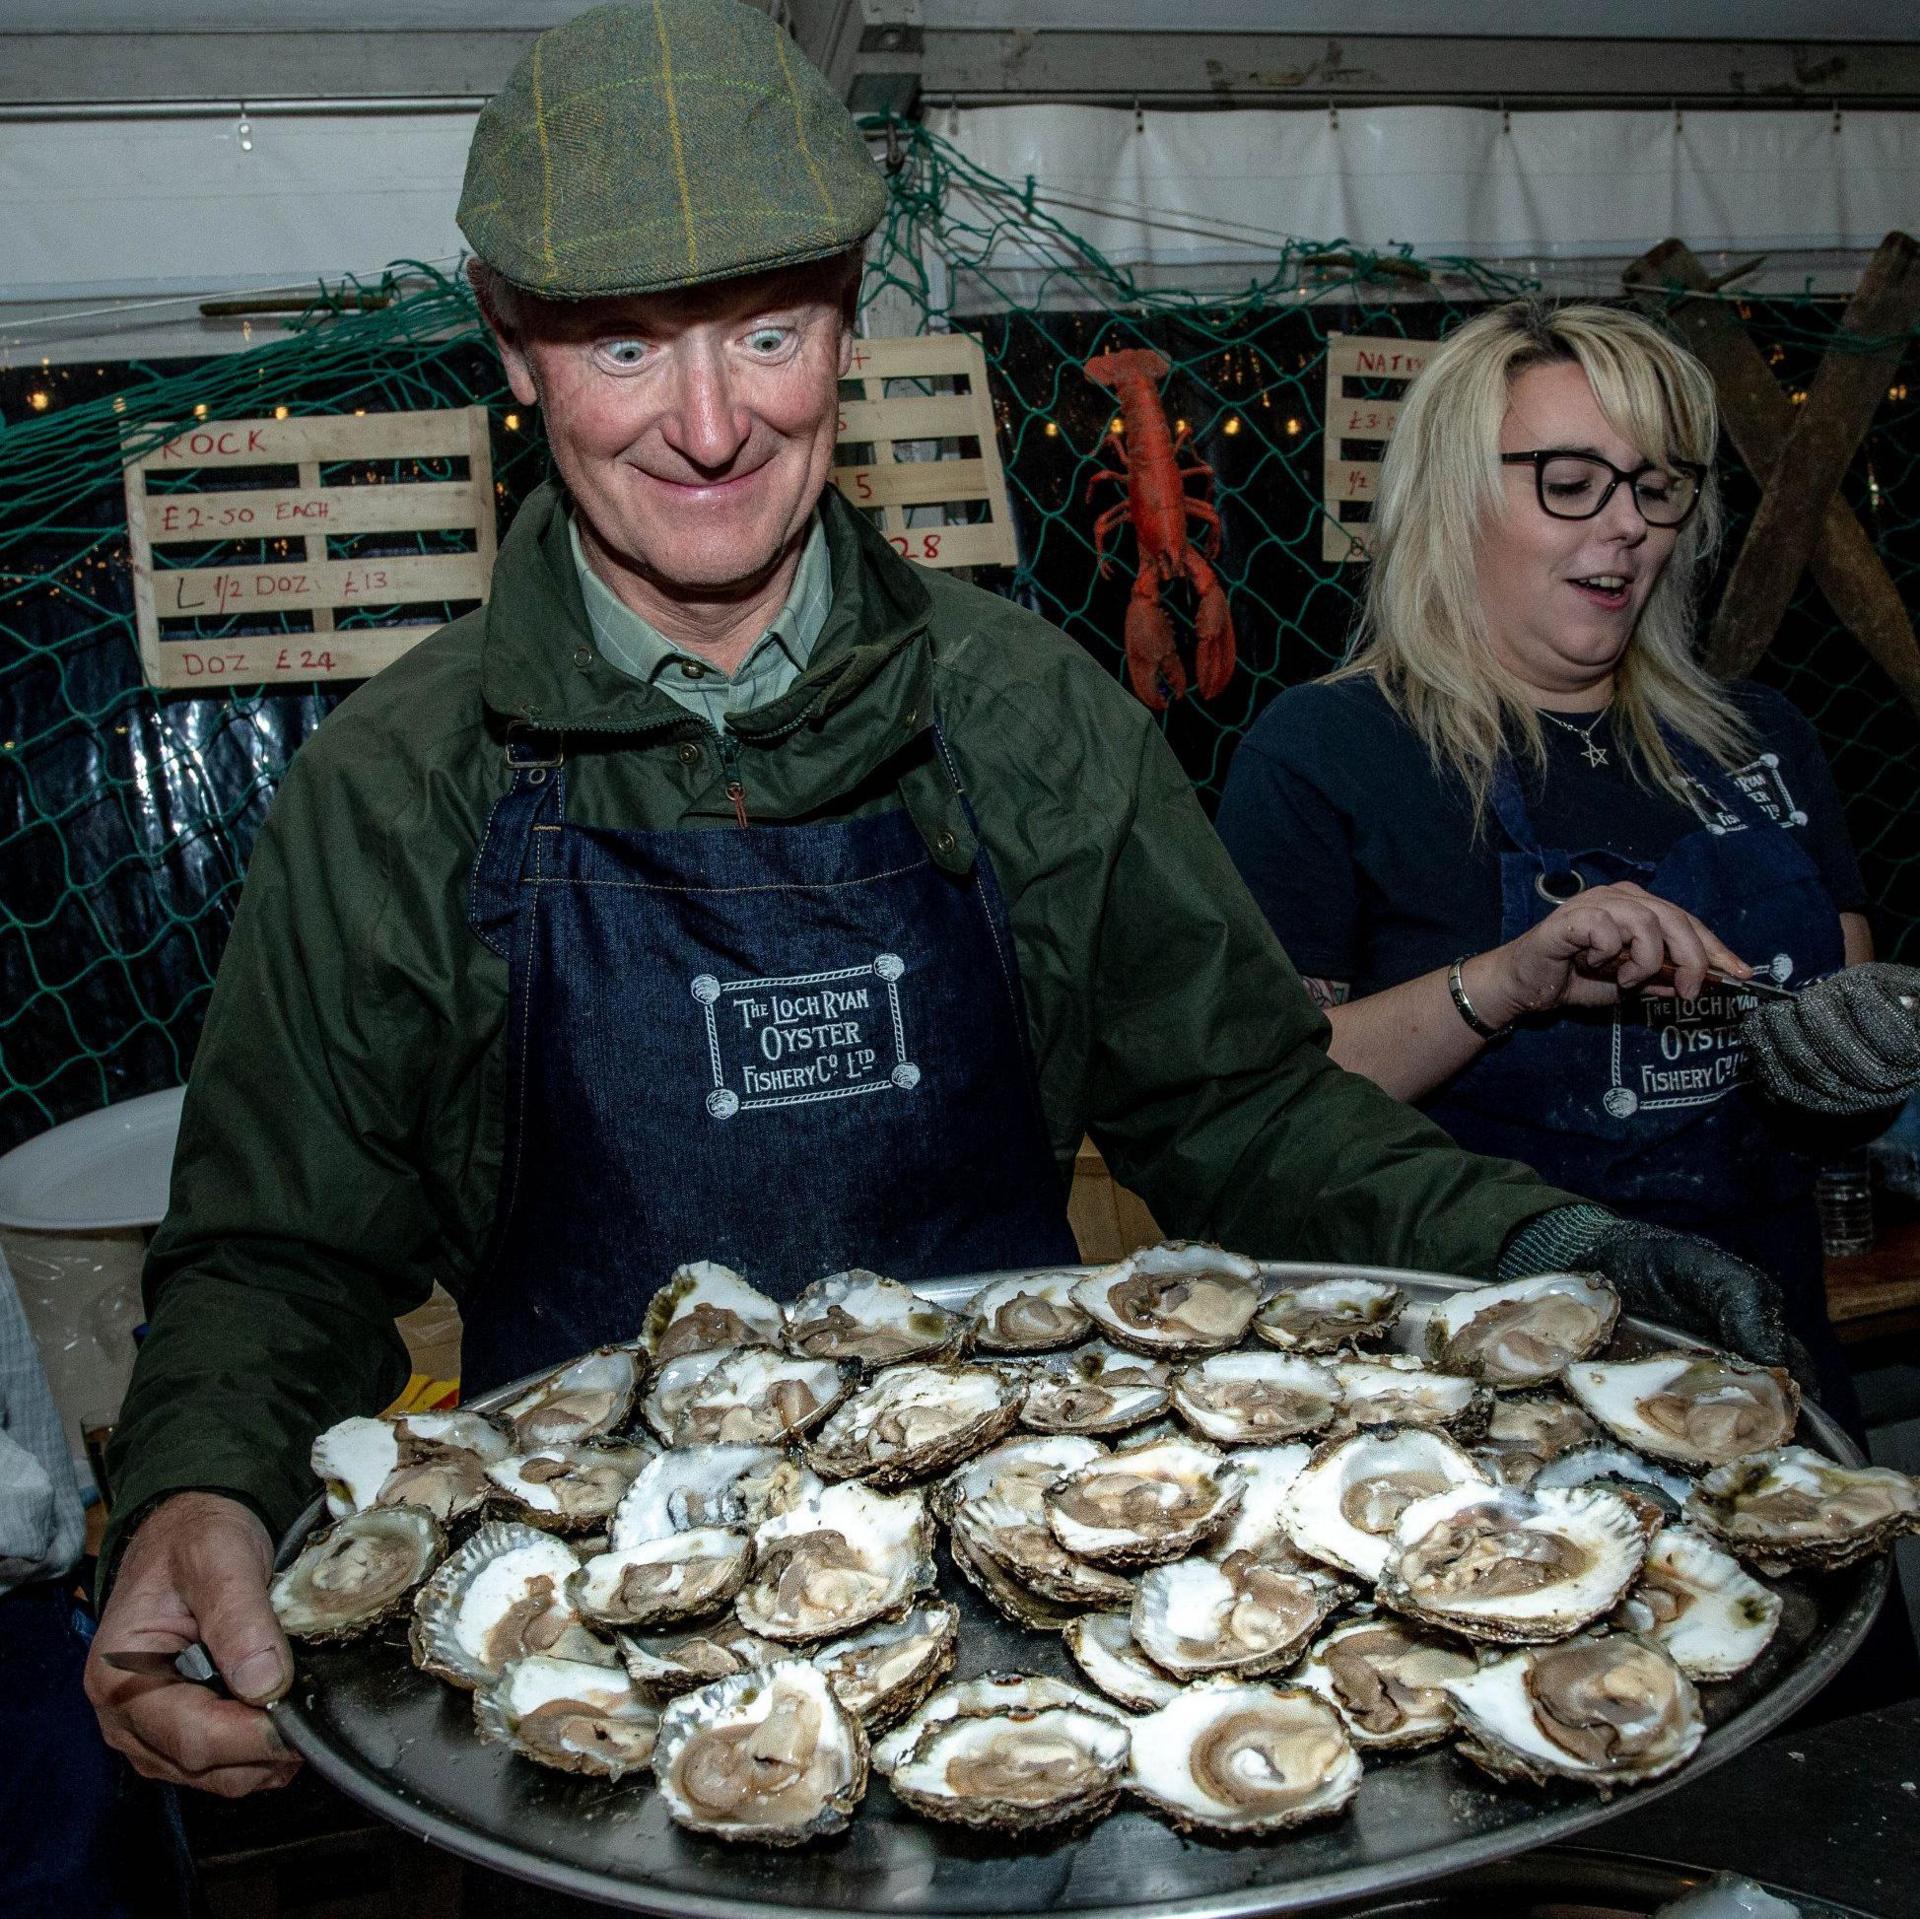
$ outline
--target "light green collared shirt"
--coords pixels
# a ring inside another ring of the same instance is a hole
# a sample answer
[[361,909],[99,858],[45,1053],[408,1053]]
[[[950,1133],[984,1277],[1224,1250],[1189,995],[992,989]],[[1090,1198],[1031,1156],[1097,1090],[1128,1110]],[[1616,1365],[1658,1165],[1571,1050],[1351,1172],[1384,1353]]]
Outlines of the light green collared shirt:
[[596,648],[607,663],[636,680],[654,686],[720,731],[728,715],[769,702],[787,691],[805,667],[832,605],[831,565],[823,525],[816,511],[787,599],[731,678],[670,640],[618,598],[586,561],[575,520],[569,518],[569,539]]

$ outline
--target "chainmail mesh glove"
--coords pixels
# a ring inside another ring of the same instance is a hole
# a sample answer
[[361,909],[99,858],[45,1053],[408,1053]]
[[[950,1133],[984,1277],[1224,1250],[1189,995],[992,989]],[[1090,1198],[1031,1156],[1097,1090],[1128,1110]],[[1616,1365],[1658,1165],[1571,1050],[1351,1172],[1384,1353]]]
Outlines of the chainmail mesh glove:
[[1625,1313],[1655,1321],[1760,1364],[1789,1366],[1798,1374],[1806,1364],[1804,1352],[1786,1331],[1778,1286],[1769,1276],[1702,1238],[1623,1219],[1603,1208],[1583,1205],[1557,1208],[1527,1223],[1507,1243],[1496,1276],[1504,1280],[1557,1269],[1600,1273],[1620,1296]]
[[1763,1089],[1776,1100],[1825,1115],[1854,1116],[1897,1105],[1920,1085],[1920,969],[1887,963],[1871,963],[1847,969],[1811,987],[1789,1002],[1764,1002],[1742,1019],[1741,1033]]

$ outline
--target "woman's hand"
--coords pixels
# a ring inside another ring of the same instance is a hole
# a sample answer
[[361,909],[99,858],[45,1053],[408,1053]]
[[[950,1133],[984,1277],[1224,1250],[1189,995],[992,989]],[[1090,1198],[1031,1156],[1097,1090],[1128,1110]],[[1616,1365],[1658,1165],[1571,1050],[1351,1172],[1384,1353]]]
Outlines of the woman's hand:
[[[1587,889],[1512,942],[1466,961],[1462,980],[1480,1017],[1496,1025],[1563,1006],[1597,1006],[1615,1003],[1622,989],[1640,987],[1655,995],[1698,997],[1710,970],[1738,980],[1753,970],[1692,914],[1630,882]],[[1672,983],[1647,984],[1668,965],[1673,969]]]

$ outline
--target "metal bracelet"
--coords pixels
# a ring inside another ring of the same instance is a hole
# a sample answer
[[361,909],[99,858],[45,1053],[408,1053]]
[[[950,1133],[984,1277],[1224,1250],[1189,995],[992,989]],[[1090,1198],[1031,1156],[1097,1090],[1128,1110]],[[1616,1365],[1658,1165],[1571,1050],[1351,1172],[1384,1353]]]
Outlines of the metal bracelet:
[[1453,1002],[1461,1017],[1471,1030],[1484,1039],[1491,1040],[1502,1038],[1508,1029],[1489,1025],[1477,1014],[1468,997],[1463,983],[1462,970],[1466,956],[1454,960],[1448,970],[1448,989]]

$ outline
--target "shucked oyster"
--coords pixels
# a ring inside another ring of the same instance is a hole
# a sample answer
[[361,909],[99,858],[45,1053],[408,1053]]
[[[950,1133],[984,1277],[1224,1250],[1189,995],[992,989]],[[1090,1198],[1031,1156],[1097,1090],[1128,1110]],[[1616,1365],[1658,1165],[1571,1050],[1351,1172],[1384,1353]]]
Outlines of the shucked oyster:
[[803,1502],[821,1489],[820,1478],[776,1447],[744,1444],[691,1445],[665,1452],[645,1465],[619,1503],[612,1526],[610,1544],[619,1549],[676,1532],[714,1526],[753,1529],[764,1520]]
[[[1058,1607],[1107,1610],[1130,1605],[1134,1588],[1122,1575],[1069,1553],[1047,1523],[1044,1494],[1030,1498],[994,1492],[970,1499],[952,1515],[948,1542],[957,1564],[1001,1610],[1020,1623],[1044,1630],[1060,1623],[1053,1610]],[[1012,1590],[980,1575],[982,1569],[1000,1574]],[[1028,1604],[1034,1594],[1047,1604]]]
[[812,1655],[812,1663],[826,1674],[840,1702],[873,1734],[885,1729],[914,1709],[951,1668],[957,1649],[959,1616],[957,1608],[940,1599],[916,1607],[902,1618],[881,1623],[819,1648]]
[[1299,1550],[1372,1584],[1385,1568],[1398,1520],[1408,1507],[1451,1486],[1488,1484],[1479,1466],[1456,1444],[1438,1432],[1417,1428],[1364,1433],[1322,1445],[1289,1486],[1280,1512],[1287,1535]]
[[1310,1572],[1283,1571],[1243,1554],[1219,1562],[1197,1557],[1151,1568],[1142,1576],[1130,1616],[1134,1642],[1152,1662],[1179,1679],[1221,1672],[1251,1677],[1290,1665],[1340,1601],[1339,1585]]
[[935,1583],[929,1520],[922,1495],[913,1491],[888,1498],[852,1482],[830,1486],[804,1504],[764,1522],[754,1534],[756,1570],[734,1603],[741,1622],[758,1635],[786,1644],[838,1637],[896,1611]]
[[756,1344],[779,1345],[786,1327],[781,1307],[729,1268],[706,1260],[680,1267],[650,1300],[640,1340],[656,1368],[689,1353]]
[[993,1282],[976,1293],[968,1307],[977,1346],[990,1352],[1033,1353],[1073,1345],[1087,1336],[1092,1324],[1085,1312],[1072,1301],[1071,1291],[1079,1276],[1072,1273],[1039,1273],[1019,1275]]
[[1472,1448],[1474,1457],[1494,1477],[1508,1484],[1526,1486],[1543,1466],[1557,1456],[1599,1436],[1594,1422],[1577,1406],[1557,1394],[1522,1394],[1499,1396],[1491,1410],[1486,1427]]
[[1032,1367],[1020,1420],[1027,1427],[1041,1432],[1106,1435],[1137,1427],[1168,1410],[1170,1371],[1168,1365],[1097,1342],[1047,1357]]
[[1082,1279],[1072,1288],[1072,1298],[1113,1342],[1133,1351],[1160,1357],[1225,1350],[1239,1342],[1260,1302],[1260,1268],[1255,1261],[1205,1245],[1173,1242],[1144,1250]]
[[284,1631],[290,1636],[319,1644],[358,1637],[404,1610],[413,1593],[447,1550],[446,1534],[429,1514],[412,1508],[375,1508],[352,1514],[312,1536],[295,1560],[272,1580],[269,1598]]
[[1362,1767],[1338,1715],[1324,1700],[1303,1689],[1212,1680],[1195,1683],[1163,1708],[1132,1723],[1132,1757],[1125,1785],[1182,1830],[1204,1829],[1235,1835],[1274,1832],[1343,1810],[1359,1787]]
[[1341,1394],[1340,1412],[1332,1430],[1358,1430],[1388,1425],[1456,1428],[1464,1432],[1484,1423],[1492,1395],[1467,1378],[1439,1371],[1411,1356],[1391,1354],[1369,1359],[1340,1359],[1328,1362]]
[[1104,1813],[1117,1796],[1130,1748],[1128,1729],[1108,1713],[1058,1706],[1001,1713],[959,1714],[930,1724],[910,1753],[894,1765],[888,1782],[901,1801],[927,1816],[946,1821],[1013,1832],[1032,1831]]
[[803,1660],[791,1659],[718,1681],[672,1701],[662,1713],[652,1761],[659,1791],[671,1817],[685,1828],[720,1839],[780,1846],[798,1845],[843,1830],[867,1788],[869,1743],[858,1721],[841,1706],[825,1674]]
[[629,1346],[609,1346],[586,1354],[553,1371],[514,1399],[499,1415],[512,1431],[516,1447],[525,1452],[557,1446],[571,1446],[615,1431],[628,1416],[642,1377],[643,1363]]
[[1619,1445],[1601,1441],[1570,1448],[1542,1466],[1529,1483],[1533,1490],[1601,1483],[1650,1500],[1668,1518],[1678,1514],[1695,1485],[1690,1476]]
[[322,1432],[314,1441],[309,1460],[313,1470],[325,1483],[329,1513],[335,1518],[376,1505],[418,1508],[445,1522],[477,1510],[491,1494],[485,1467],[509,1452],[507,1437],[485,1417],[469,1412],[349,1418]]
[[793,1656],[790,1649],[750,1633],[731,1613],[698,1626],[664,1634],[617,1633],[615,1640],[631,1678],[646,1697],[658,1703],[726,1677]]
[[1695,1688],[1663,1650],[1630,1633],[1611,1633],[1522,1650],[1445,1685],[1463,1732],[1458,1751],[1495,1776],[1542,1782],[1559,1775],[1608,1789],[1662,1777],[1691,1757],[1705,1731]]
[[974,1679],[948,1684],[933,1694],[901,1724],[872,1745],[872,1768],[885,1775],[915,1750],[931,1726],[961,1716],[1004,1715],[1066,1707],[1105,1715],[1120,1723],[1124,1718],[1110,1703],[1085,1690],[1049,1676],[1012,1673],[990,1673]]
[[1764,1651],[1779,1623],[1783,1608],[1781,1597],[1745,1573],[1732,1556],[1688,1528],[1673,1526],[1662,1529],[1652,1540],[1642,1575],[1614,1613],[1615,1624],[1658,1643],[1692,1680],[1728,1678],[1746,1669]]
[[651,1448],[610,1445],[554,1446],[499,1461],[488,1467],[488,1477],[518,1519],[545,1529],[573,1533],[605,1528],[639,1470],[655,1456]]
[[1405,1510],[1395,1530],[1394,1548],[1375,1590],[1382,1604],[1477,1640],[1519,1641],[1560,1639],[1612,1610],[1638,1575],[1646,1554],[1646,1529],[1624,1498],[1598,1486],[1537,1491],[1464,1485],[1419,1502]]
[[1388,1282],[1355,1277],[1337,1276],[1279,1289],[1261,1306],[1252,1323],[1252,1331],[1263,1341],[1282,1350],[1307,1354],[1329,1353],[1384,1338],[1406,1305],[1406,1293]]
[[595,1555],[570,1577],[569,1595],[583,1617],[598,1624],[629,1628],[658,1628],[710,1615],[730,1604],[747,1579],[753,1549],[748,1534],[719,1528],[700,1528]]
[[950,1356],[964,1344],[968,1330],[966,1321],[896,1281],[860,1268],[817,1280],[786,1308],[786,1340],[789,1350],[813,1358],[854,1361],[870,1367],[892,1366],[907,1360],[925,1361]]
[[1220,1445],[1270,1444],[1320,1430],[1334,1419],[1342,1398],[1333,1374],[1311,1359],[1280,1353],[1252,1350],[1217,1354],[1186,1365],[1175,1372],[1171,1384],[1172,1403],[1181,1416],[1201,1436]]
[[1161,1563],[1180,1557],[1229,1522],[1244,1493],[1245,1477],[1215,1448],[1172,1439],[1096,1460],[1070,1474],[1043,1496],[1047,1524],[1068,1552],[1105,1567],[1124,1568]]
[[1246,1482],[1241,1503],[1227,1527],[1204,1542],[1205,1556],[1220,1564],[1237,1553],[1284,1570],[1317,1569],[1334,1578],[1324,1562],[1303,1556],[1286,1533],[1284,1519],[1287,1500],[1293,1484],[1312,1456],[1313,1447],[1305,1441],[1279,1446],[1237,1448],[1231,1460]]
[[1651,1456],[1700,1470],[1722,1465],[1740,1456],[1787,1443],[1798,1419],[1800,1391],[1788,1373],[1724,1355],[1675,1352],[1640,1361],[1574,1364],[1563,1375],[1566,1387],[1587,1412],[1621,1442]]
[[616,1780],[629,1772],[644,1769],[651,1760],[659,1718],[658,1710],[641,1698],[624,1672],[602,1665],[536,1655],[509,1661],[495,1685],[474,1695],[475,1727],[484,1741],[505,1743],[531,1760],[557,1770],[592,1774]]
[[1086,1613],[1071,1620],[1062,1628],[1062,1637],[1076,1664],[1101,1693],[1133,1712],[1148,1713],[1166,1704],[1181,1691],[1182,1683],[1154,1664],[1138,1646],[1132,1632],[1130,1615],[1123,1613]]
[[1587,1274],[1547,1273],[1499,1284],[1453,1291],[1435,1305],[1425,1324],[1427,1354],[1445,1371],[1462,1374],[1498,1387],[1539,1386],[1607,1344],[1619,1314],[1619,1298],[1601,1279]]
[[847,1398],[823,1423],[807,1454],[814,1468],[830,1479],[858,1477],[880,1491],[927,1477],[993,1444],[1012,1427],[1021,1409],[1025,1381],[1006,1366],[906,1363],[881,1370]]
[[1920,1532],[1920,1480],[1887,1468],[1848,1468],[1809,1449],[1791,1446],[1730,1462],[1704,1477],[1687,1503],[1686,1517],[1726,1543],[1737,1555],[1768,1573],[1797,1565],[1834,1571],[1882,1550],[1903,1533]]
[[977,1455],[955,1469],[933,1494],[935,1512],[948,1519],[968,1500],[994,1494],[1010,1500],[1039,1519],[1042,1515],[1042,1494],[1059,1477],[1105,1455],[1106,1450],[1097,1440],[1071,1435],[1013,1438]]
[[683,1393],[676,1391],[670,1413],[661,1390],[675,1367],[697,1358],[693,1354],[663,1370],[645,1409],[650,1422],[670,1446],[723,1443],[775,1444],[797,1439],[826,1417],[845,1395],[852,1381],[852,1369],[838,1362],[790,1357],[762,1347],[742,1347],[728,1352]]
[[1310,1649],[1294,1680],[1328,1699],[1341,1715],[1356,1746],[1364,1750],[1409,1750],[1442,1742],[1452,1734],[1454,1723],[1445,1688],[1446,1681],[1467,1678],[1477,1669],[1477,1659],[1465,1643],[1384,1613],[1337,1624]]

